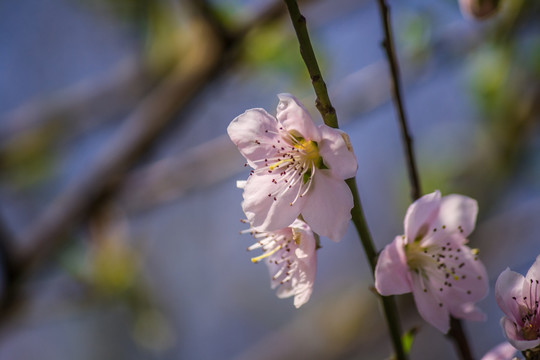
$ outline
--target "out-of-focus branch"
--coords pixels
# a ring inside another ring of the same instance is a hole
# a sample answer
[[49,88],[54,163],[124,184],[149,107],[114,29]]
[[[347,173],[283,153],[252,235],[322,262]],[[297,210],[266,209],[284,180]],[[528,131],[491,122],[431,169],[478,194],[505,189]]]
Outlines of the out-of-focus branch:
[[[178,113],[216,77],[224,72],[228,65],[237,58],[239,48],[246,33],[234,32],[231,43],[223,43],[223,37],[214,33],[212,26],[205,26],[200,29],[199,40],[195,49],[163,80],[154,89],[140,104],[125,121],[114,138],[102,148],[95,162],[89,166],[87,171],[63,191],[44,212],[22,235],[17,243],[27,245],[14,256],[15,274],[0,297],[0,319],[7,317],[16,309],[14,305],[19,305],[21,285],[24,278],[50,257],[65,240],[67,233],[83,220],[88,217],[99,202],[116,192],[126,173],[148,149],[152,146]],[[260,18],[266,21],[274,20],[279,14],[275,12],[270,16],[263,12]],[[252,20],[248,26],[262,25],[262,21]],[[242,29],[246,30],[250,28],[243,25]],[[274,7],[268,7],[272,12]]]
[[129,211],[140,211],[180,197],[193,189],[208,186],[216,182],[237,174],[245,162],[226,134],[183,152],[181,155],[168,157],[131,173],[119,194],[119,198],[123,206]]
[[[115,112],[120,107],[130,105],[152,86],[163,73],[151,68],[142,59],[130,57],[121,61],[109,71],[97,79],[86,80],[58,91],[39,99],[32,100],[1,116],[0,127],[0,153],[12,144],[18,144],[23,139],[42,132],[45,127],[63,130],[54,135],[64,136],[67,130],[72,136],[111,118],[110,114]],[[91,122],[87,120],[90,115],[94,116]]]
[[379,10],[383,24],[384,36],[383,44],[387,57],[391,75],[391,91],[399,121],[407,165],[408,172],[411,185],[411,196],[413,201],[417,199],[421,196],[421,189],[415,157],[412,144],[412,138],[408,126],[401,90],[401,81],[398,62],[395,50],[393,35],[391,30],[390,11],[385,0],[378,0]]

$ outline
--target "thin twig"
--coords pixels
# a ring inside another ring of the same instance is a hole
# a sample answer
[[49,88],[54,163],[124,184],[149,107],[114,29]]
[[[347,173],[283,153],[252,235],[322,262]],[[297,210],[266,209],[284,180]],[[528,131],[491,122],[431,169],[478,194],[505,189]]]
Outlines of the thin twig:
[[460,356],[460,360],[473,360],[472,354],[467,337],[462,326],[461,320],[455,318],[451,316],[450,319],[450,329],[447,336],[452,339],[457,350]]
[[398,62],[395,52],[394,42],[391,29],[390,12],[385,0],[378,0],[379,9],[383,24],[384,32],[384,39],[382,44],[386,53],[391,73],[391,89],[395,106],[397,112],[402,135],[407,164],[408,173],[411,185],[411,197],[415,200],[421,196],[421,188],[412,143],[412,138],[410,134],[401,92],[401,83]]
[[[323,118],[325,124],[334,128],[338,128],[338,122],[336,113],[330,101],[326,86],[322,76],[310,41],[305,18],[301,13],[295,0],[285,0],[300,46],[300,51],[309,73],[317,98],[316,105]],[[354,201],[354,206],[351,212],[353,222],[357,230],[372,272],[374,273],[377,255],[369,229],[364,216],[356,183],[355,178],[351,178],[346,181],[352,193]],[[393,296],[381,296],[384,312],[397,359],[402,360],[407,358],[401,341],[401,329],[396,305]]]
[[[408,172],[411,185],[411,197],[413,201],[417,200],[422,194],[420,182],[415,158],[412,143],[412,138],[409,131],[401,91],[401,84],[398,61],[396,56],[394,42],[391,27],[390,10],[385,0],[377,0],[384,30],[384,35],[383,46],[387,56],[391,74],[392,84],[391,88],[395,106],[398,116],[406,158]],[[472,356],[467,337],[464,331],[460,320],[450,316],[450,329],[447,336],[453,340],[462,360],[472,360]]]

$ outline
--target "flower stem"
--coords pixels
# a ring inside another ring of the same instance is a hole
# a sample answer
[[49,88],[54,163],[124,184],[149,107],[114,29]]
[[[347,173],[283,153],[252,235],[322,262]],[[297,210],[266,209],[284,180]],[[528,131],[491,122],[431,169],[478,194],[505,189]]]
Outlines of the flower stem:
[[456,347],[460,355],[460,360],[473,360],[473,358],[468,341],[467,337],[462,327],[461,321],[451,316],[450,319],[450,329],[447,335],[449,337],[453,340]]
[[394,42],[391,27],[390,14],[390,10],[385,0],[378,0],[379,10],[383,24],[384,38],[382,44],[387,56],[391,74],[391,90],[393,99],[400,125],[407,165],[408,173],[411,185],[411,196],[413,201],[417,199],[421,196],[421,188],[412,144],[413,140],[410,134],[401,92],[401,85],[398,61],[395,52]]
[[[326,125],[334,128],[338,128],[338,122],[336,113],[330,101],[326,85],[324,81],[317,62],[311,43],[307,29],[305,17],[300,12],[296,0],[284,0],[288,8],[291,20],[299,42],[301,55],[309,73],[316,96],[317,96],[316,105]],[[356,184],[355,178],[345,180],[352,193],[354,201],[354,206],[351,211],[352,219],[358,233],[373,275],[375,269],[377,258],[377,254],[372,239],[362,208]],[[391,338],[396,356],[397,360],[407,360],[401,339],[401,328],[397,308],[393,296],[381,296],[382,303],[386,321],[389,328]]]
[[[384,39],[382,45],[385,50],[389,65],[391,74],[391,87],[392,95],[399,121],[406,158],[407,167],[411,186],[411,197],[413,201],[417,200],[422,194],[420,182],[412,144],[412,138],[410,134],[401,92],[401,85],[398,61],[396,56],[390,18],[390,9],[385,0],[377,0],[384,31]],[[451,316],[450,326],[450,330],[447,336],[453,340],[462,360],[472,360],[472,355],[467,337],[464,331],[460,320]]]

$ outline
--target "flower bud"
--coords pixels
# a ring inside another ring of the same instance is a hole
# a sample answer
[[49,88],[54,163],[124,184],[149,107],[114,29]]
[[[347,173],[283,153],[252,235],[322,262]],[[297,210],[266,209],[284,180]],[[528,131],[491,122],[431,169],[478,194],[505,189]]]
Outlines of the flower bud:
[[494,15],[497,11],[501,0],[459,0],[459,4],[462,14],[466,17],[474,19],[484,19]]

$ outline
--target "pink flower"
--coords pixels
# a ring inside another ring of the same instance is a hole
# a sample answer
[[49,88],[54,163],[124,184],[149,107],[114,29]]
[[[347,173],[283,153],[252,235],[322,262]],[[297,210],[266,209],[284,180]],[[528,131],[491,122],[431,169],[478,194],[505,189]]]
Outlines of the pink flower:
[[317,262],[316,253],[316,241],[313,233],[306,223],[298,219],[288,227],[275,231],[263,232],[250,229],[243,232],[250,232],[258,241],[247,249],[252,250],[260,248],[265,252],[260,256],[250,259],[255,263],[265,259],[271,276],[271,285],[273,289],[278,287],[277,296],[283,298],[294,296],[294,304],[297,309],[308,301],[312,292],[316,271]]
[[495,294],[497,303],[506,316],[501,319],[501,325],[505,335],[510,343],[517,349],[521,351],[537,347],[540,343],[540,314],[538,314],[540,295],[539,287],[540,273],[540,256],[538,256],[525,277],[518,273],[512,271],[508,268],[501,273],[498,278],[495,287]]
[[348,136],[341,130],[331,128],[325,125],[315,126],[308,112],[296,98],[289,94],[278,94],[280,101],[277,108],[277,119],[262,109],[250,109],[233,120],[227,130],[231,139],[253,169],[245,185],[242,206],[248,220],[254,228],[263,231],[271,231],[287,227],[301,214],[314,231],[335,241],[339,241],[346,231],[353,203],[352,195],[344,180],[355,176],[357,164]]
[[461,195],[450,195],[441,198],[440,192],[436,191],[419,199],[409,206],[404,221],[405,235],[396,237],[393,242],[386,246],[379,256],[375,271],[375,287],[381,295],[391,295],[412,292],[420,315],[428,322],[445,334],[449,329],[449,315],[470,320],[484,320],[485,316],[474,304],[487,295],[488,285],[486,270],[478,258],[478,252],[466,246],[468,236],[474,228],[478,210],[477,201]]
[[514,359],[514,357],[516,350],[511,344],[507,342],[502,342],[504,343],[499,344],[492,349],[486,354],[482,358],[481,360],[510,360]]

